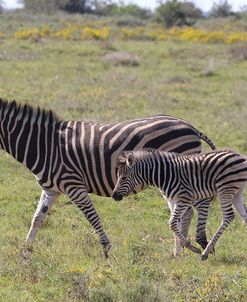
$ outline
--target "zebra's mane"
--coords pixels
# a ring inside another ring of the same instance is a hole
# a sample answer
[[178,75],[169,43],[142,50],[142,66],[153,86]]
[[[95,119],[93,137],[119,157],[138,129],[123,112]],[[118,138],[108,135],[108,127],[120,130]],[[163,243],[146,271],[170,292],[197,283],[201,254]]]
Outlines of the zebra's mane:
[[[163,157],[164,156],[168,158],[177,158],[175,157],[187,158],[200,157],[207,154],[214,153],[235,153],[237,157],[238,155],[239,157],[239,153],[235,151],[230,148],[226,148],[214,150],[212,150],[200,153],[188,154],[184,155],[179,153],[173,152],[168,152],[150,148],[147,148],[149,149],[145,149],[136,151],[125,151],[121,154],[124,156],[128,156],[128,154],[132,154],[133,155],[135,159],[146,159],[148,156],[148,158],[153,155],[155,156],[159,156]],[[241,154],[242,157],[246,157],[247,159],[247,156]]]
[[136,151],[135,155],[134,156],[135,158],[146,159],[147,157],[149,158],[151,156],[161,156],[165,155],[166,156],[179,155],[179,154],[171,152],[170,153],[168,152],[163,151],[151,148],[146,148],[148,149],[139,150],[141,151]]
[[1,98],[0,99],[0,115],[2,119],[6,112],[13,112],[17,116],[15,117],[22,116],[25,111],[28,116],[32,116],[35,118],[39,113],[45,119],[43,120],[47,120],[51,121],[55,123],[60,122],[60,119],[56,116],[52,110],[48,110],[37,107],[36,108],[28,104],[24,104],[16,103],[16,101],[10,101],[10,102]]
[[120,158],[121,157],[125,158],[126,157],[130,154],[132,154],[133,155],[135,159],[144,159],[151,156],[151,155],[155,155],[155,156],[164,154],[171,155],[178,155],[180,154],[169,152],[161,151],[156,149],[150,148],[145,148],[147,149],[132,151],[124,151],[120,154]]

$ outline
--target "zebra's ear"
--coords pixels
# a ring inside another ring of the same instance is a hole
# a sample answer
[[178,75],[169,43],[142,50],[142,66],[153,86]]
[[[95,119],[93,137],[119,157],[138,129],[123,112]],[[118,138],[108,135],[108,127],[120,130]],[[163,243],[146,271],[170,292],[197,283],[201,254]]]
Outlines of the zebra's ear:
[[134,155],[131,153],[129,153],[126,158],[127,165],[130,167],[132,167],[134,162]]

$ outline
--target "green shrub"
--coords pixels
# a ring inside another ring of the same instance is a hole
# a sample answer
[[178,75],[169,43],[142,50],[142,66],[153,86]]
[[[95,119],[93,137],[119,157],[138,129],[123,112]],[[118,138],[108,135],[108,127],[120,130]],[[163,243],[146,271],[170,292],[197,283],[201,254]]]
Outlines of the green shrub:
[[164,3],[161,3],[156,10],[156,20],[161,23],[164,23],[166,27],[179,26],[187,25],[190,26],[194,24],[196,19],[201,18],[202,16],[202,12],[197,8],[195,6],[192,2],[181,2],[177,0],[171,0]]
[[61,0],[22,0],[21,1],[26,9],[39,13],[40,12],[50,14],[48,13],[53,13],[54,11],[59,9],[59,7],[64,4],[63,2],[65,1]]
[[117,26],[122,27],[136,27],[145,26],[146,24],[146,22],[145,21],[140,19],[133,16],[119,16],[117,19],[116,24]]
[[0,0],[0,13],[4,12],[3,11],[3,1]]
[[223,0],[225,1],[221,1],[218,3],[214,3],[209,15],[210,16],[215,18],[222,17],[227,17],[231,15],[234,15],[231,5],[229,4],[227,0]]
[[57,10],[63,10],[72,13],[85,13],[90,12],[92,8],[92,4],[91,1],[87,0],[21,0],[21,1],[26,9],[31,10],[36,12],[40,12],[47,13],[47,14],[52,13]]
[[90,1],[84,0],[67,0],[65,4],[61,7],[61,9],[66,11],[70,13],[88,13],[92,11],[92,5]]
[[138,5],[134,4],[115,3],[110,0],[106,1],[95,1],[94,4],[94,13],[99,15],[112,16],[121,16],[125,15],[132,16],[137,18],[144,19],[151,17],[151,11],[147,9],[139,7]]

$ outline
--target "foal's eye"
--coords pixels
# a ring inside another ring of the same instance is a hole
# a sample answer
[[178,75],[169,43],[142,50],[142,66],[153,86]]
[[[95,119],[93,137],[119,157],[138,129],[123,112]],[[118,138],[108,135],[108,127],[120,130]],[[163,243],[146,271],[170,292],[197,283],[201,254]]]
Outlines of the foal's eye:
[[125,176],[123,176],[122,179],[124,181],[128,178]]

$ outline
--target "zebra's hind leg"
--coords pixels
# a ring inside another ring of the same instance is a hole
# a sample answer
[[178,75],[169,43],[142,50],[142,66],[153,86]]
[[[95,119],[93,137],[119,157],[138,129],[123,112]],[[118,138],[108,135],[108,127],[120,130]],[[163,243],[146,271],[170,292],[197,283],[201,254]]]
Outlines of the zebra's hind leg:
[[99,236],[101,245],[102,245],[104,254],[107,259],[108,257],[108,253],[111,247],[110,241],[105,233],[101,224],[100,219],[90,199],[89,198],[87,191],[83,188],[83,189],[77,187],[75,188],[70,188],[68,193],[67,194],[72,202],[82,211],[88,221],[92,226],[97,234]]
[[205,249],[208,243],[206,233],[206,224],[208,216],[208,212],[212,201],[212,198],[209,199],[201,200],[193,204],[196,209],[197,209],[198,213],[197,225],[196,236],[196,242],[204,249]]
[[32,243],[38,230],[44,221],[45,218],[54,203],[57,199],[60,194],[55,192],[46,190],[42,190],[41,196],[36,210],[35,212],[32,220],[30,229],[26,238],[26,243],[30,244],[31,243]]
[[183,201],[178,201],[177,203],[176,201],[175,207],[170,219],[169,223],[172,230],[175,234],[180,240],[182,245],[183,246],[189,249],[195,253],[201,253],[200,249],[196,248],[195,246],[190,243],[190,241],[185,238],[180,229],[180,224],[179,222],[182,216],[186,211],[191,206],[189,202]]
[[220,226],[212,238],[209,242],[206,248],[203,252],[201,258],[202,260],[206,260],[208,258],[208,254],[213,251],[214,248],[216,243],[224,231],[234,218],[234,212],[232,206],[232,197],[229,197],[227,194],[226,196],[220,197],[221,206],[223,214],[223,219]]

